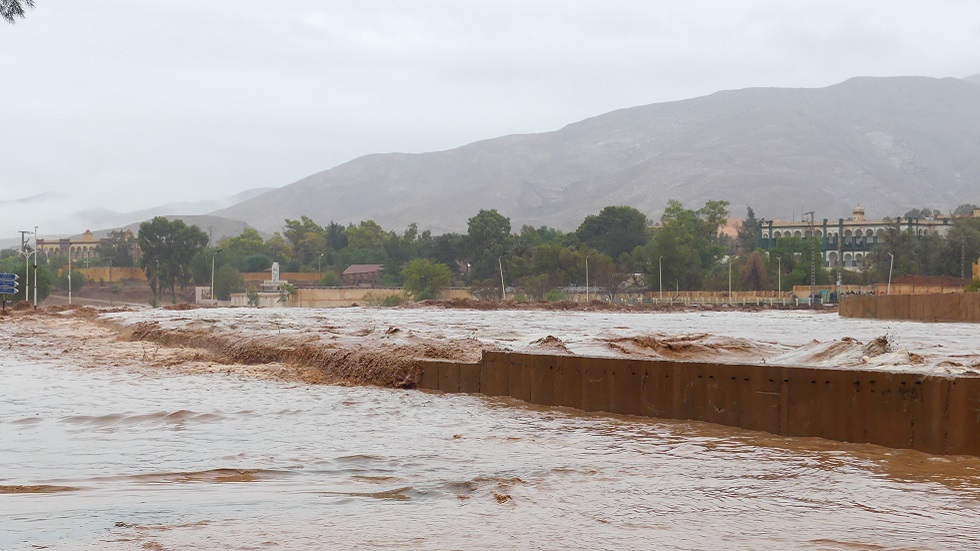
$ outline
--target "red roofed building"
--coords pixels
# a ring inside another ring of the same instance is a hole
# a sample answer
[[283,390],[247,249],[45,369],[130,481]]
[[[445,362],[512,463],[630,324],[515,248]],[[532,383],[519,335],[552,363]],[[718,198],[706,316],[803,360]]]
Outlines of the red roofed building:
[[354,286],[367,286],[376,285],[383,270],[383,264],[353,264],[343,271],[341,277],[345,285]]

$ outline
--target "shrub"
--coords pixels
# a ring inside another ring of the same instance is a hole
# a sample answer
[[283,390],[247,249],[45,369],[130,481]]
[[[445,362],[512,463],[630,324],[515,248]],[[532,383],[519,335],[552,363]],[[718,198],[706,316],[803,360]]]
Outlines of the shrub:
[[546,295],[546,300],[550,302],[560,302],[565,300],[566,296],[564,292],[560,289],[555,288],[549,291]]

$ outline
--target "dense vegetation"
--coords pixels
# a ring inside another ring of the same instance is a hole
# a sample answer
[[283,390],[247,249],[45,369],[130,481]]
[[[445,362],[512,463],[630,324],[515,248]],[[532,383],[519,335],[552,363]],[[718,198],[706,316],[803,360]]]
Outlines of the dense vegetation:
[[[284,230],[266,239],[250,228],[203,251],[190,262],[195,281],[207,285],[213,253],[218,250],[216,292],[220,298],[243,287],[237,273],[267,270],[273,262],[280,262],[283,272],[320,272],[322,286],[341,285],[340,272],[353,263],[380,263],[385,267],[379,283],[384,286],[405,286],[419,298],[433,296],[446,285],[470,287],[481,298],[501,297],[501,276],[509,294],[537,300],[561,297],[566,287],[588,287],[610,299],[629,286],[662,290],[728,290],[730,280],[732,290],[774,290],[780,281],[783,289],[810,282],[812,249],[804,239],[784,238],[770,251],[759,250],[760,224],[751,208],[734,238],[719,233],[729,214],[726,201],[710,201],[693,210],[672,199],[656,225],[634,207],[610,205],[585,219],[574,232],[563,232],[554,228],[525,226],[514,232],[509,218],[493,209],[482,210],[467,220],[467,232],[432,235],[413,224],[400,233],[386,229],[371,219],[346,226],[332,222],[322,227],[306,216],[285,222]],[[895,254],[894,276],[909,274],[960,276],[965,257],[968,277],[971,262],[980,256],[980,218],[956,218],[948,234],[916,237],[894,228],[870,255],[874,261],[859,271],[841,271],[842,283],[867,283],[887,280],[890,254]],[[817,285],[833,283],[838,274],[818,265],[815,273]],[[962,205],[957,213],[969,213],[971,205]]]
[[[800,238],[782,238],[772,251],[759,250],[760,223],[751,209],[733,237],[719,233],[729,214],[726,201],[710,201],[693,210],[672,199],[656,225],[634,207],[613,205],[585,218],[575,231],[565,233],[555,228],[524,226],[514,232],[509,218],[495,210],[482,210],[468,219],[467,232],[435,235],[411,225],[400,233],[385,229],[372,219],[345,226],[332,222],[322,227],[306,216],[285,222],[283,231],[266,238],[250,227],[239,235],[209,244],[208,236],[195,226],[159,218],[142,224],[138,238],[127,232],[112,232],[99,243],[93,265],[133,266],[133,244],[136,239],[143,254],[139,260],[156,294],[166,292],[175,301],[177,288],[211,284],[213,262],[215,293],[220,300],[244,289],[241,273],[265,271],[278,261],[282,272],[318,272],[321,286],[342,286],[341,272],[354,263],[376,263],[385,266],[378,285],[406,288],[417,300],[432,297],[447,286],[469,287],[479,298],[497,299],[505,286],[508,295],[537,300],[560,300],[570,287],[589,288],[600,297],[613,298],[628,287],[664,292],[690,290],[774,290],[780,283],[783,289],[810,282],[812,247]],[[908,274],[970,277],[970,266],[980,255],[980,218],[956,217],[947,235],[914,236],[897,227],[890,229],[869,254],[870,261],[860,270],[843,270],[840,275],[844,284],[886,281],[892,254],[895,258],[893,276]],[[59,287],[67,287],[67,274],[61,272],[66,259],[55,256],[39,264],[39,296],[45,296],[53,282]],[[0,257],[0,270],[23,273],[23,256],[16,251],[5,251]],[[815,274],[818,286],[834,282],[838,274],[818,265]],[[931,209],[914,209],[902,218],[935,215]],[[955,213],[969,214],[974,205],[962,205]],[[79,289],[82,282],[74,276],[73,287]]]

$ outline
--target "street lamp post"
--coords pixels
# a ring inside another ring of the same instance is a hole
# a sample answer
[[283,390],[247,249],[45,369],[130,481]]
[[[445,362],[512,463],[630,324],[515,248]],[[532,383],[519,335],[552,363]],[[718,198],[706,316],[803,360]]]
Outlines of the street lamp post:
[[589,273],[588,259],[595,253],[591,253],[586,256],[585,260],[586,290],[586,302],[588,305],[590,296],[589,295],[590,292]]
[[68,255],[68,304],[71,305],[72,303],[72,298],[71,265],[71,250],[69,244]]
[[664,255],[660,255],[658,260],[659,270],[659,298],[662,303],[663,297],[663,288],[662,265],[662,260]]
[[733,257],[729,256],[728,263],[729,267],[728,274],[728,293],[729,303],[733,302],[732,301],[732,258]]
[[890,264],[888,280],[887,289],[886,294],[890,295],[891,282],[892,278],[893,269],[894,261],[894,257],[893,253],[889,252],[890,260]]
[[34,229],[35,243],[34,250],[34,279],[33,283],[34,291],[33,289],[34,307],[36,311],[38,305],[37,294],[37,271],[38,267],[37,263],[38,259],[37,255],[38,251],[37,243],[38,235],[38,226],[35,226]]
[[36,257],[36,250],[32,251],[29,249],[30,245],[29,241],[25,241],[25,236],[29,235],[31,232],[26,230],[20,231],[22,238],[22,246],[20,254],[24,256],[25,260],[24,289],[24,301],[30,302],[30,257],[33,253]]
[[498,258],[498,266],[500,273],[501,283],[502,301],[506,301],[506,295],[504,277],[502,267],[502,259],[504,255],[500,255]]
[[112,258],[110,257],[108,258],[109,268],[109,289],[110,307],[113,303],[113,298],[112,275]]
[[224,250],[220,248],[213,253],[212,258],[211,283],[210,291],[210,295],[211,300],[216,302],[214,294],[214,287],[215,265],[215,259],[217,254]]
[[324,255],[324,253],[320,253],[319,257],[318,258],[318,273],[320,278],[322,279],[322,259]]
[[778,294],[782,299],[781,294],[781,257],[777,257],[777,280],[778,284],[777,285]]

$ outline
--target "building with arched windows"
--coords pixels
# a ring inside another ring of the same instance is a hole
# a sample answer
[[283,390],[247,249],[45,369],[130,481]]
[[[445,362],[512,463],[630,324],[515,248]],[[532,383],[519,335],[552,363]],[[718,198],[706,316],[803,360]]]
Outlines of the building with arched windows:
[[45,239],[41,238],[37,238],[37,249],[39,253],[47,257],[56,255],[65,256],[71,255],[72,261],[82,260],[96,257],[96,247],[99,241],[94,236],[90,230],[86,230],[82,236],[78,238]]
[[[847,269],[859,269],[865,266],[872,248],[887,235],[890,230],[905,231],[920,236],[932,234],[945,235],[951,227],[952,217],[939,217],[924,219],[906,218],[867,220],[863,209],[859,204],[852,213],[852,217],[847,219],[841,218],[834,222],[829,220],[790,222],[769,220],[761,222],[761,247],[766,250],[776,247],[780,239],[795,237],[808,241],[812,236],[819,240],[818,244],[824,267],[841,267]],[[980,216],[980,209],[974,211],[973,216]]]

